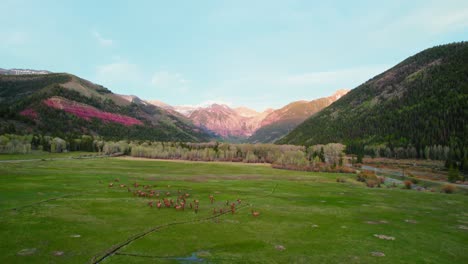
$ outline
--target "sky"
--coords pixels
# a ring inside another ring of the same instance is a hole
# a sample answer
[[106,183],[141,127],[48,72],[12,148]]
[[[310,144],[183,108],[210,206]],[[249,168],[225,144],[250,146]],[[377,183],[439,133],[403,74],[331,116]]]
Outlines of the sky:
[[279,108],[293,101],[314,99],[330,95],[338,89],[352,89],[410,56],[432,46],[468,40],[468,1],[397,1],[308,1],[240,0],[232,1],[212,0],[146,1],[76,0],[48,1],[0,0],[0,68],[27,68],[71,73],[104,86],[116,93],[136,95],[140,98],[158,100],[174,105],[202,105],[211,102],[225,103],[231,106],[246,106],[260,111],[269,108]]

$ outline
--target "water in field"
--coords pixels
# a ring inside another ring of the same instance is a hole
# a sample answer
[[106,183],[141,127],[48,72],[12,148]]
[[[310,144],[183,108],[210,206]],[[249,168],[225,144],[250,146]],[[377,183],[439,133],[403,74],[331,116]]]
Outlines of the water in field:
[[193,252],[190,256],[186,257],[176,257],[169,258],[167,259],[177,260],[180,264],[199,262],[205,262],[205,259],[199,257],[208,254],[210,254],[209,253],[205,251],[200,251],[202,252]]

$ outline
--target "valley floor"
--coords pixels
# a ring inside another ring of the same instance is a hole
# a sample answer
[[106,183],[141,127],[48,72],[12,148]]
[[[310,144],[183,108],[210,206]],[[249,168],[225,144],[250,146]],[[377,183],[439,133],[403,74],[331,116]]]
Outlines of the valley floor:
[[[0,263],[160,263],[187,263],[199,261],[213,263],[461,263],[468,263],[468,196],[463,194],[444,194],[436,192],[420,192],[395,188],[369,188],[354,180],[354,175],[277,170],[269,167],[244,164],[157,161],[151,162],[125,158],[71,159],[44,160],[40,159],[29,162],[7,162],[0,165]],[[150,207],[148,203],[166,197],[174,200],[188,193],[187,203],[199,200],[200,206],[198,213],[188,207],[184,210]],[[145,198],[132,195],[136,189],[146,192],[153,189],[161,198]],[[336,182],[337,176],[345,178],[345,183]],[[235,203],[235,214],[230,211],[230,203]],[[209,195],[214,195],[214,203],[210,202]],[[259,216],[253,216],[251,211],[258,212]],[[136,181],[141,187],[134,187]],[[0,159],[8,159],[7,154]]]

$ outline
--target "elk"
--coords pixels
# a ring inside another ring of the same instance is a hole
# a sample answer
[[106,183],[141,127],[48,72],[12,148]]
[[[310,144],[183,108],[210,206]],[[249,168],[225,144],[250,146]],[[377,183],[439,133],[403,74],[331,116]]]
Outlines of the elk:
[[199,200],[193,200],[194,204],[197,205],[199,204]]
[[117,182],[121,181],[117,178],[113,181]]
[[257,217],[261,214],[259,213],[261,212],[255,211],[253,209],[251,210],[252,216]]
[[136,181],[134,184],[135,189],[136,188],[140,186],[139,185]]
[[169,201],[169,199],[168,201],[165,197],[164,200],[163,200],[166,207],[171,207],[171,203]]
[[170,192],[168,192],[170,191],[166,192],[166,196],[170,196]]
[[192,203],[189,203],[190,209],[193,209]]
[[127,186],[124,184],[120,184],[120,188],[123,188]]
[[113,183],[109,183],[108,187],[113,187]]
[[217,213],[217,211],[214,207],[213,209],[213,214],[216,215]]
[[209,197],[211,204],[213,204],[214,198],[213,194],[212,196],[211,194]]
[[148,205],[151,207],[153,207],[153,201],[149,201],[151,202],[148,202]]
[[158,200],[157,204],[157,208],[160,209],[162,205],[160,200]]
[[128,186],[127,188],[127,191],[130,192],[131,192],[131,190]]
[[241,199],[237,199],[237,202],[240,206],[241,202]]
[[179,211],[182,209],[182,206],[178,205],[176,205],[175,208],[178,212]]
[[188,197],[191,195],[189,193],[185,193],[185,197],[189,198]]
[[198,213],[198,209],[199,209],[198,205],[199,204],[195,205],[195,213],[197,214]]

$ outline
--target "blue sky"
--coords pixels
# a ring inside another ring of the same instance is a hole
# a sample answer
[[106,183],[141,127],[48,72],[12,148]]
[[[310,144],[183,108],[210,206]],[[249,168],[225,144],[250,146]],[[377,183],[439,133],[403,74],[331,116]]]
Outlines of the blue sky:
[[243,105],[259,110],[269,107],[278,108],[294,100],[309,100],[329,95],[340,88],[353,88],[411,55],[431,46],[458,41],[468,40],[468,1],[254,1],[181,0],[177,1],[46,1],[0,0],[0,67],[43,69],[59,72],[69,72],[107,87],[116,93],[136,95],[145,99],[157,99],[173,105],[196,105],[212,101],[224,102],[233,106]]

